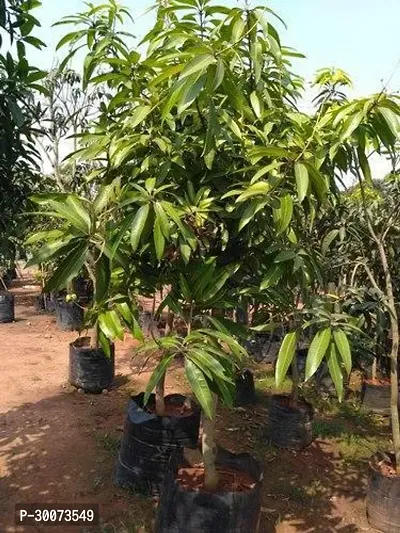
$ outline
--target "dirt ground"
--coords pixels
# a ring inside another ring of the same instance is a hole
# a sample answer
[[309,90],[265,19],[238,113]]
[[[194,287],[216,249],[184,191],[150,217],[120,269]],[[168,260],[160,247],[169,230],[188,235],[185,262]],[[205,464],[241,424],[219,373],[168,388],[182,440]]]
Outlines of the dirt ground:
[[[126,405],[130,394],[142,389],[151,369],[146,367],[138,376],[143,361],[131,360],[134,343],[130,340],[118,343],[116,349],[116,387],[107,394],[95,395],[81,394],[67,384],[68,358],[68,344],[76,337],[76,333],[63,333],[57,329],[54,317],[36,313],[33,304],[37,289],[29,280],[22,280],[13,289],[16,299],[16,322],[0,325],[0,347],[2,358],[0,377],[0,533],[23,531],[62,533],[76,532],[80,528],[36,527],[17,528],[14,524],[14,507],[16,503],[37,502],[100,503],[101,527],[82,531],[101,533],[152,533],[156,503],[116,488],[113,484],[113,469],[124,422]],[[316,429],[317,437],[313,444],[301,453],[282,451],[268,445],[265,430],[271,386],[265,370],[257,366],[259,402],[256,407],[221,410],[218,416],[218,443],[235,452],[249,451],[261,460],[264,466],[264,484],[260,533],[314,532],[318,533],[372,531],[365,518],[365,498],[367,459],[387,435],[387,424],[352,415],[351,411],[330,410],[329,414],[317,415]],[[167,391],[182,390],[183,385],[178,371],[174,373],[167,380]]]

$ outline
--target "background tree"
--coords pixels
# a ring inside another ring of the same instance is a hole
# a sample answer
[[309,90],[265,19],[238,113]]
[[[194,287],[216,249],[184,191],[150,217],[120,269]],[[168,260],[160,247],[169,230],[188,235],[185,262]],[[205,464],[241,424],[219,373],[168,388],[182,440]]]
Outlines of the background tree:
[[101,95],[101,88],[91,91],[87,88],[83,91],[80,76],[70,68],[61,72],[57,66],[49,72],[44,82],[48,94],[43,97],[40,102],[42,109],[40,123],[44,137],[39,139],[40,145],[51,167],[51,174],[54,178],[57,188],[62,191],[75,190],[80,181],[74,160],[67,163],[63,162],[62,152],[66,153],[69,143],[70,147],[69,153],[76,152],[78,145],[78,135],[86,130],[90,121],[94,119],[100,105]]
[[37,125],[38,108],[34,97],[35,93],[45,93],[45,89],[38,83],[45,77],[46,73],[29,64],[26,57],[26,46],[33,46],[40,50],[45,44],[31,34],[40,23],[30,12],[42,4],[38,1],[24,2],[20,0],[8,0],[0,3],[0,26],[3,31],[0,46],[0,208],[1,215],[0,224],[0,261],[14,261],[17,247],[24,235],[25,221],[19,216],[25,211],[29,195],[40,187],[40,158],[35,145],[35,138],[38,132]]

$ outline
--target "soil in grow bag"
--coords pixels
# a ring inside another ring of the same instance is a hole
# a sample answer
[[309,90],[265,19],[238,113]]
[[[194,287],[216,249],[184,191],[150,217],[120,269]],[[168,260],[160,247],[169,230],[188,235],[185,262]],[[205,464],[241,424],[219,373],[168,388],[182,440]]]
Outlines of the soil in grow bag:
[[374,380],[365,380],[363,385],[362,398],[362,411],[371,412],[385,416],[390,416],[391,389],[390,380],[386,379],[376,379]]
[[69,361],[69,380],[72,385],[87,392],[94,393],[100,393],[105,389],[111,389],[115,373],[115,368],[114,345],[110,345],[110,356],[107,356],[102,348],[94,349],[90,348],[90,338],[83,337],[70,344]]
[[55,299],[56,319],[58,327],[63,331],[81,331],[83,324],[84,310],[77,303],[73,302],[67,302],[63,299]]
[[396,475],[396,471],[394,465],[394,454],[376,454],[370,463],[367,496],[367,514],[369,523],[376,529],[385,533],[400,533],[400,476]]
[[181,395],[177,394],[166,396],[166,416],[159,416],[155,414],[155,396],[151,395],[148,404],[144,408],[144,392],[132,398],[128,405],[128,412],[115,472],[115,483],[119,486],[145,494],[159,495],[164,480],[166,469],[172,453],[183,454],[183,448],[197,448],[200,420],[200,411],[197,405],[189,400],[188,408],[188,399]]
[[254,378],[252,373],[249,369],[245,369],[240,373],[236,376],[235,382],[236,388],[236,400],[235,402],[237,406],[242,406],[256,403],[256,394],[255,389]]
[[297,403],[293,401],[291,397],[284,395],[274,395],[271,400],[271,404],[268,419],[268,437],[273,444],[281,448],[295,450],[300,450],[309,445],[312,441],[312,431],[313,409],[309,403],[301,399]]
[[14,296],[10,292],[6,291],[0,291],[0,323],[6,323],[13,322],[15,318],[14,305]]
[[248,454],[235,455],[225,450],[219,449],[217,454],[216,463],[219,476],[219,484],[216,490],[211,493],[204,488],[204,470],[201,465],[197,467],[190,466],[175,456],[171,461],[158,508],[156,527],[156,533],[257,533],[260,518],[261,492],[263,475],[259,463]]

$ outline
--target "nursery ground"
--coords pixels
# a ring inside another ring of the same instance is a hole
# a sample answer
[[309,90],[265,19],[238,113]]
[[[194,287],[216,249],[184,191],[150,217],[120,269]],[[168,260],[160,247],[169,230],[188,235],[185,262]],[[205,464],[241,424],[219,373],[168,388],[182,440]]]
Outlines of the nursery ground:
[[[129,340],[116,345],[116,387],[107,394],[95,395],[81,394],[67,384],[68,343],[76,337],[76,333],[63,333],[58,330],[53,317],[36,313],[33,304],[38,288],[27,279],[17,283],[13,290],[16,297],[16,322],[0,325],[0,346],[2,357],[0,377],[0,533],[23,531],[27,532],[78,533],[76,528],[14,527],[14,503],[38,502],[99,503],[102,524],[99,528],[87,530],[96,533],[152,533],[156,503],[121,490],[113,486],[113,468],[124,421],[126,404],[130,394],[141,390],[148,377],[153,363],[132,359],[134,342]],[[349,533],[374,530],[368,526],[365,516],[365,496],[368,459],[378,447],[388,446],[389,430],[387,420],[359,414],[357,400],[352,399],[340,407],[333,401],[316,401],[318,411],[314,427],[317,438],[314,443],[301,453],[283,451],[269,446],[265,431],[273,382],[270,369],[259,364],[255,368],[259,402],[254,408],[220,409],[218,417],[218,444],[237,452],[249,451],[264,463],[264,482],[260,533],[327,532]],[[167,379],[168,392],[186,390],[180,369],[176,369]]]

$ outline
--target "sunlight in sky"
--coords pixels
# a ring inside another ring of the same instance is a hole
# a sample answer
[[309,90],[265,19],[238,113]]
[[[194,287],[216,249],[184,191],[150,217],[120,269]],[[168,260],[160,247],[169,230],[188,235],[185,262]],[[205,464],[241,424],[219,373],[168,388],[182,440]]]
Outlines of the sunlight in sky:
[[[296,70],[309,81],[317,69],[327,66],[335,66],[346,70],[354,80],[356,96],[377,92],[382,88],[382,81],[386,82],[392,73],[400,57],[400,33],[397,28],[400,17],[400,0],[310,0],[258,0],[257,4],[270,6],[287,22],[288,28],[285,32],[279,21],[275,23],[280,30],[285,44],[294,47],[306,55],[308,59],[296,61]],[[52,24],[64,16],[84,10],[84,0],[70,0],[66,2],[51,0],[42,0],[44,6],[35,12],[42,24],[39,37],[49,43],[45,52],[31,51],[31,57],[43,66],[50,67],[54,58],[55,45],[61,36],[71,30],[67,27],[50,28]],[[150,28],[154,17],[153,13],[144,14],[154,2],[150,0],[126,0],[123,2],[132,12],[136,23],[127,29],[140,38]],[[398,67],[388,87],[393,91],[398,91],[400,87],[400,67]],[[228,5],[236,5],[238,0],[227,0],[219,2]]]
[[[340,67],[353,78],[354,88],[350,96],[359,97],[380,91],[386,83],[389,90],[398,92],[400,88],[400,33],[397,28],[400,17],[400,0],[304,0],[258,0],[257,5],[266,5],[271,8],[285,20],[287,29],[277,20],[271,21],[277,28],[285,45],[294,47],[306,55],[305,60],[295,60],[294,70],[310,82],[317,69],[324,67]],[[45,50],[39,51],[32,48],[30,52],[31,62],[45,68],[49,68],[64,57],[66,49],[62,49],[56,54],[55,49],[57,43],[62,36],[76,28],[67,26],[58,26],[52,29],[52,24],[64,16],[74,14],[85,10],[84,0],[70,0],[66,2],[51,0],[42,0],[43,6],[35,12],[41,23],[42,27],[36,34],[49,45]],[[123,4],[130,9],[135,22],[127,25],[126,31],[130,31],[139,39],[149,30],[154,20],[154,13],[148,11],[154,0],[124,0]],[[386,171],[386,162],[378,158],[373,164],[376,174],[383,175]],[[305,110],[310,108],[312,93],[308,90],[308,97],[301,107]],[[215,0],[219,3],[233,6],[240,2],[236,0]],[[79,71],[80,64],[78,60],[72,66]]]

